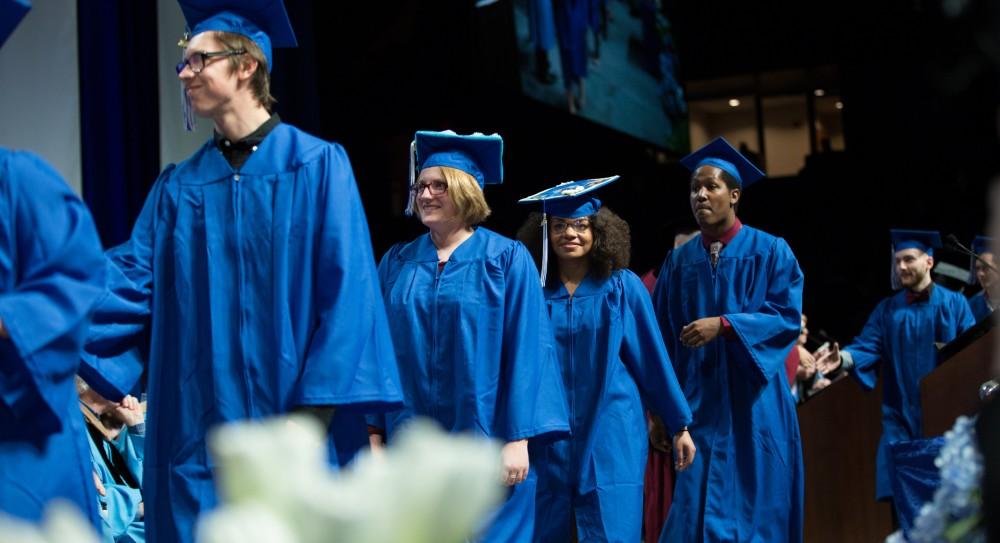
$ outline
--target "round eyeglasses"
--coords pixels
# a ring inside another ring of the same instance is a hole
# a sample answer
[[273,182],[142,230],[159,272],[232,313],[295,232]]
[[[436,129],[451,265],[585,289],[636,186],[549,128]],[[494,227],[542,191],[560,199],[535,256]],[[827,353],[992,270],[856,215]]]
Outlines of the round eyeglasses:
[[233,50],[228,50],[213,52],[197,52],[193,53],[176,65],[176,71],[179,76],[185,67],[189,67],[194,74],[198,74],[207,66],[208,59],[238,56],[246,53],[245,49],[237,49]]
[[552,230],[557,234],[564,234],[568,228],[572,228],[576,232],[580,234],[586,233],[591,226],[589,222],[590,221],[578,220],[571,222],[552,222]]
[[431,195],[435,196],[440,195],[446,192],[448,188],[448,183],[444,181],[433,181],[428,183],[418,183],[413,185],[411,190],[415,196],[421,195],[425,189],[429,191]]

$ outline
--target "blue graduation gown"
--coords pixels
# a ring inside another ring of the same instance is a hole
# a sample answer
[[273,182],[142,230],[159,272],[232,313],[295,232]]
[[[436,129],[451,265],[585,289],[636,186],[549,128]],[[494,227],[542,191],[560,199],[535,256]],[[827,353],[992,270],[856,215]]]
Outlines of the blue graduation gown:
[[976,322],[981,322],[991,315],[992,315],[993,311],[986,302],[984,290],[979,292],[967,300]]
[[217,502],[204,438],[209,428],[222,422],[283,414],[300,405],[334,405],[341,415],[398,406],[403,400],[378,283],[366,220],[348,158],[340,145],[324,142],[284,123],[277,125],[236,173],[210,140],[185,162],[167,167],[153,187],[129,241],[108,252],[108,294],[96,310],[81,370],[93,388],[107,398],[118,398],[133,387],[145,367],[149,406],[144,484],[149,542],[191,542],[194,517]]
[[84,425],[78,409],[74,380],[91,308],[103,292],[103,273],[100,241],[87,208],[50,166],[33,154],[0,149],[0,317],[10,334],[10,340],[0,339],[0,511],[32,521],[39,520],[46,504],[55,497],[72,501],[96,527],[100,526]]
[[555,41],[555,30],[552,5],[552,0],[528,0],[528,16],[530,28],[530,35],[536,49],[549,50],[553,45]]
[[558,40],[563,83],[566,88],[570,89],[575,82],[587,76],[587,45],[586,34],[588,26],[589,0],[552,0],[553,5],[556,35]]
[[[678,474],[674,500],[660,541],[667,542],[765,541],[773,543],[802,541],[804,477],[796,409],[786,383],[785,356],[799,335],[803,275],[786,241],[745,225],[722,252],[715,271],[699,235],[671,253],[663,264],[654,293],[654,303],[667,349],[694,416],[691,433],[699,452],[689,470]],[[723,316],[731,323],[736,339],[721,336],[701,348],[688,348],[680,344],[681,329],[695,319]]]
[[93,468],[105,489],[106,496],[99,497],[99,502],[107,509],[102,513],[104,540],[114,543],[143,543],[145,539],[144,520],[138,518],[139,506],[143,501],[141,489],[117,482],[104,458],[112,458],[112,448],[116,450],[125,461],[125,466],[141,488],[145,435],[134,430],[125,428],[113,442],[100,440],[100,451],[93,438],[89,440]]
[[[383,258],[378,269],[399,363],[400,376],[405,394],[405,409],[389,414],[380,424],[390,437],[396,428],[414,415],[433,418],[449,432],[467,432],[508,442],[523,439],[553,439],[565,436],[569,429],[565,394],[554,357],[549,320],[545,308],[536,268],[524,245],[479,226],[453,253],[439,272],[437,251],[428,233],[411,242],[394,246]],[[529,479],[515,487],[510,497],[498,512],[482,541],[530,542],[534,519],[535,469],[529,469]]]
[[965,296],[936,284],[932,289],[929,301],[907,305],[905,289],[881,301],[870,316],[860,335],[849,345],[843,349],[851,354],[855,364],[852,373],[865,388],[873,389],[877,381],[876,364],[882,360],[883,377],[882,433],[877,454],[876,498],[881,499],[893,496],[888,460],[888,445],[896,441],[922,438],[922,431],[919,386],[920,380],[934,369],[939,362],[934,342],[948,343],[976,323]]
[[568,396],[572,438],[541,446],[534,464],[538,471],[537,518],[535,542],[563,543],[572,540],[574,512],[580,541],[638,542],[641,538],[643,489],[648,443],[644,402],[660,415],[672,432],[692,423],[691,413],[675,375],[661,337],[647,289],[632,271],[618,270],[605,280],[588,275],[571,297],[562,283],[546,286],[544,292],[556,340],[556,350]]

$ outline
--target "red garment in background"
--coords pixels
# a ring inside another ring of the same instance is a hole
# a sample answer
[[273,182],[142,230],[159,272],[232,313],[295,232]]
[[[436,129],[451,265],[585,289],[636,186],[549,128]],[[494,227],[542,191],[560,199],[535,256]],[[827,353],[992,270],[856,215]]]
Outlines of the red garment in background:
[[796,384],[796,377],[797,371],[800,361],[800,357],[798,347],[798,343],[792,347],[787,356],[785,361],[786,369],[786,374],[790,388]]
[[664,453],[650,448],[647,463],[644,484],[643,529],[643,542],[648,543],[654,543],[658,542],[672,502],[674,479],[674,466],[671,452]]
[[[671,452],[664,453],[650,448],[648,456],[644,481],[643,526],[643,539],[645,543],[654,543],[658,542],[672,502],[674,478],[674,466]],[[656,280],[655,270],[650,270],[640,278],[652,295]]]

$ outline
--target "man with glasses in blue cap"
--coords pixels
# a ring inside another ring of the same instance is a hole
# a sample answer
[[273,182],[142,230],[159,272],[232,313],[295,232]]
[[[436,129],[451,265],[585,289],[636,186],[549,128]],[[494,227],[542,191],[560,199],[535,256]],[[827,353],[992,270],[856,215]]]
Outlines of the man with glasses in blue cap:
[[[31,521],[39,521],[46,505],[55,498],[69,500],[81,510],[97,528],[100,524],[95,485],[85,427],[77,406],[75,375],[91,309],[103,293],[104,268],[100,242],[89,211],[54,169],[34,154],[0,148],[0,511]],[[0,0],[0,47],[31,7],[24,0]]]
[[127,242],[108,252],[108,294],[97,308],[81,370],[91,387],[109,399],[123,397],[145,373],[149,403],[144,481],[147,538],[151,542],[192,542],[195,518],[217,502],[205,439],[208,428],[228,421],[259,418],[299,410],[310,411],[333,430],[344,422],[355,421],[354,446],[368,441],[362,414],[401,406],[402,397],[365,215],[348,158],[341,146],[320,140],[284,123],[270,111],[269,72],[273,65],[272,47],[293,47],[296,41],[281,0],[181,0],[181,6],[190,27],[178,73],[189,113],[212,121],[216,134],[187,160],[167,167],[157,180]]
[[935,342],[948,343],[976,323],[966,298],[960,294],[933,283],[931,273],[934,263],[934,249],[942,246],[939,233],[935,231],[892,230],[892,287],[899,292],[879,302],[860,334],[842,350],[835,342],[829,354],[818,361],[818,370],[828,375],[840,369],[848,370],[866,389],[874,389],[878,378],[878,363],[882,362],[883,395],[882,418],[882,433],[877,454],[876,499],[892,499],[893,492],[889,466],[889,445],[897,441],[923,438],[919,382],[936,367],[939,361]]
[[740,223],[735,210],[745,188],[765,175],[721,137],[681,160],[690,170],[690,205],[701,234],[671,252],[661,269],[654,294],[654,304],[667,349],[694,416],[690,428],[698,453],[688,471],[678,474],[674,500],[660,541],[669,542],[765,541],[773,543],[802,541],[803,499],[803,469],[797,416],[785,374],[785,356],[799,336],[803,274],[785,240]]

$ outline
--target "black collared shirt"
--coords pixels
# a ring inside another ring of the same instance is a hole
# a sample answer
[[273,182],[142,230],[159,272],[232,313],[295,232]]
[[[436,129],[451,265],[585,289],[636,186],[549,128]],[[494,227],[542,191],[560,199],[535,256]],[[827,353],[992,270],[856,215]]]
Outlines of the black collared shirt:
[[234,142],[227,139],[217,131],[214,134],[214,142],[233,169],[239,170],[253,152],[256,151],[258,146],[271,131],[281,122],[280,117],[276,114],[272,114],[269,119],[253,132],[244,138]]

